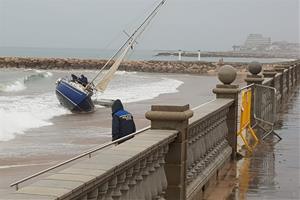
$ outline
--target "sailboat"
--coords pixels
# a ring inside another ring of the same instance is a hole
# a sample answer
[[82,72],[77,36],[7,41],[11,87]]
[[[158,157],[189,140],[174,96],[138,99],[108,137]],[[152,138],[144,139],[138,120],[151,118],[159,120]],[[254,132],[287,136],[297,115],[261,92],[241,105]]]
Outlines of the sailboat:
[[[68,109],[72,112],[94,112],[95,106],[92,97],[96,92],[104,92],[115,73],[127,54],[133,47],[137,42],[137,38],[144,32],[146,28],[154,17],[165,3],[166,0],[162,0],[155,8],[138,27],[131,35],[127,34],[129,38],[126,41],[108,61],[104,65],[93,79],[89,83],[85,76],[78,77],[72,74],[71,77],[73,78],[59,78],[56,83],[56,95],[61,105]],[[101,75],[102,75],[99,82],[95,83],[96,79]],[[109,65],[111,65],[104,75],[104,69],[108,68]]]

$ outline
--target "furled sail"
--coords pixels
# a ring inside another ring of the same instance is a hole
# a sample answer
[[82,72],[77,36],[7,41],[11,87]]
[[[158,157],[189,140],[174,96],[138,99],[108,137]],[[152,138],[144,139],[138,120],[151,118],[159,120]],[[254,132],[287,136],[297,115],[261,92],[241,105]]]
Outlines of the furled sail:
[[113,64],[104,76],[96,86],[97,91],[103,92],[107,87],[109,82],[111,81],[115,73],[118,69],[118,68],[126,55],[129,50],[131,46],[130,43],[124,50],[122,53]]

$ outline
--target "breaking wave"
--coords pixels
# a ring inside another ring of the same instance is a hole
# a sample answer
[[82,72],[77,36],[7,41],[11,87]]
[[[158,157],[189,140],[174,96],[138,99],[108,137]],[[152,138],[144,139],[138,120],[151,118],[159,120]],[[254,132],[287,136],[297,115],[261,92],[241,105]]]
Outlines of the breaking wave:
[[24,83],[24,81],[20,81],[18,80],[13,83],[4,84],[0,84],[0,92],[15,92],[23,90],[27,89],[26,88],[26,87]]
[[17,80],[13,82],[5,83],[0,83],[0,92],[16,92],[24,90],[28,87],[25,85],[29,82],[39,80],[45,78],[47,78],[52,76],[54,75],[50,72],[45,72],[37,70],[34,72],[36,72],[35,74],[31,74]]
[[37,69],[36,73],[37,72],[36,74],[32,74],[25,77],[24,80],[25,83],[31,81],[37,80],[50,77],[54,75],[50,72],[46,72],[38,71]]
[[12,139],[18,134],[24,134],[25,131],[32,128],[36,128],[44,126],[53,125],[49,120],[53,117],[69,113],[68,111],[60,107],[60,106],[57,102],[55,95],[51,92],[51,93],[42,94],[37,96],[0,96],[0,141],[7,141]]

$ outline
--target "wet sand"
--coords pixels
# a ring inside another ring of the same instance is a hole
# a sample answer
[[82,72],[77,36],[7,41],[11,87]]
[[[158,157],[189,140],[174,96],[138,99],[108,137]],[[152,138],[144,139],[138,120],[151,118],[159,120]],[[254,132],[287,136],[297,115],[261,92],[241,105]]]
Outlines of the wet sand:
[[[5,142],[0,142],[0,194],[6,194],[14,189],[9,187],[9,184],[70,158],[98,145],[111,140],[111,112],[110,108],[97,108],[96,112],[89,114],[72,114],[56,117],[52,119],[53,125],[29,130],[23,135],[18,135],[15,139]],[[178,93],[163,94],[153,99],[125,104],[125,108],[133,114],[138,129],[142,128],[149,125],[149,121],[144,117],[145,112],[149,111],[152,105],[156,104],[179,105],[189,104],[193,107],[206,102],[214,98],[212,90],[218,82],[217,76],[203,76],[172,74],[154,74],[154,76],[159,75],[185,82],[178,88]]]

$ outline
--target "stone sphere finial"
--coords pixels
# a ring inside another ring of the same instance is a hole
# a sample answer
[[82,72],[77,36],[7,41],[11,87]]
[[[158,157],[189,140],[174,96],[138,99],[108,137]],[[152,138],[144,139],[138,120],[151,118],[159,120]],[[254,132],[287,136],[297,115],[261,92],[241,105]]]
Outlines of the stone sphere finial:
[[251,74],[256,75],[260,73],[262,69],[262,65],[258,62],[254,61],[255,62],[251,62],[248,66],[248,70]]
[[237,73],[234,67],[233,67],[229,65],[225,65],[221,67],[218,73],[218,77],[220,81],[224,84],[231,84],[236,78]]

